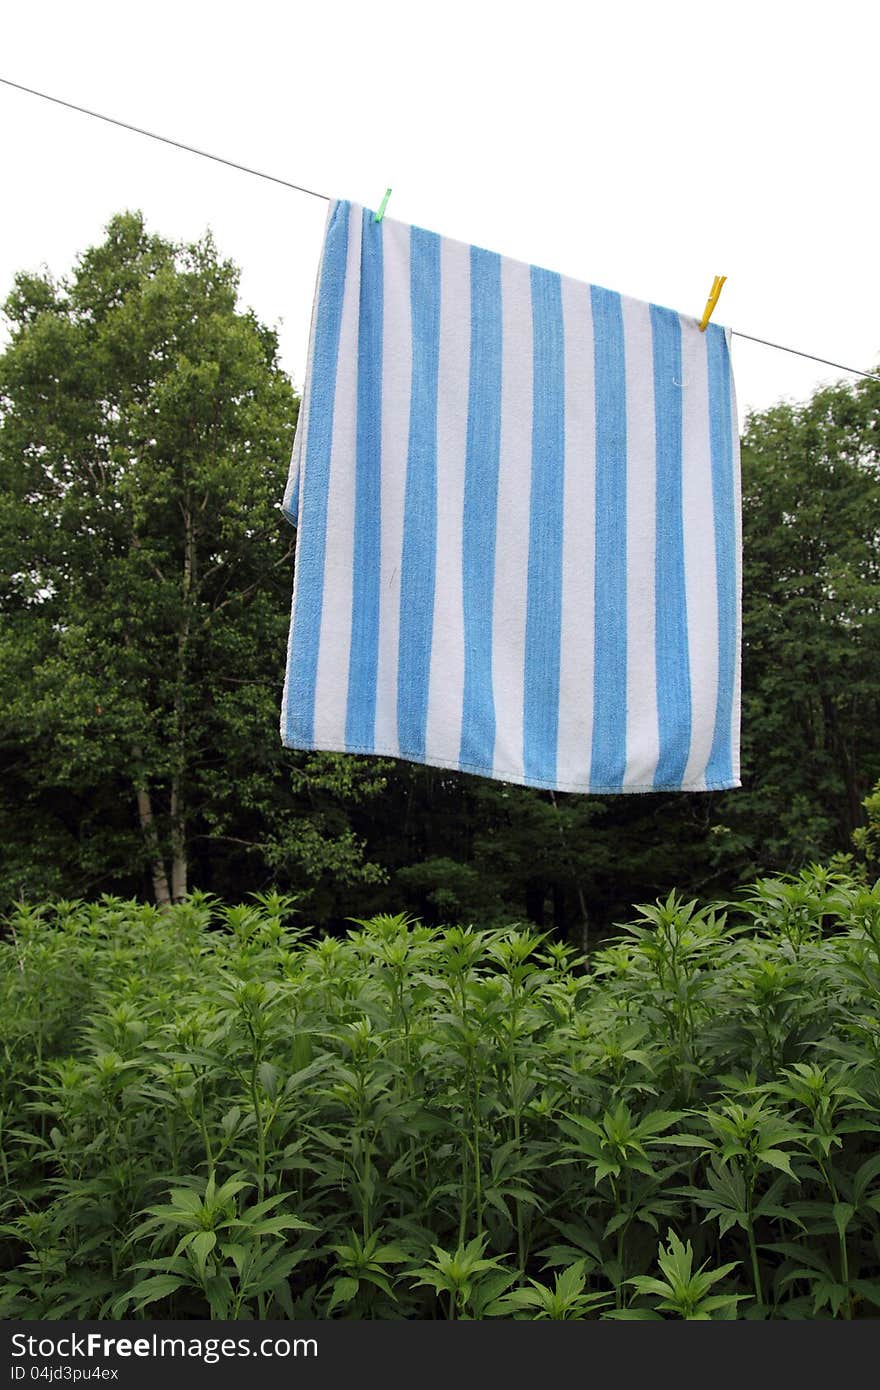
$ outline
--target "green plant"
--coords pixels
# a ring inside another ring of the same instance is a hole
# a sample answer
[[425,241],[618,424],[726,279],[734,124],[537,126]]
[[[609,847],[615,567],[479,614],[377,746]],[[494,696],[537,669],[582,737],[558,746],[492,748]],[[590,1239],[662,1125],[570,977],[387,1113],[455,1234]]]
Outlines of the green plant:
[[425,1285],[437,1290],[438,1295],[445,1295],[449,1319],[460,1319],[479,1315],[488,1306],[494,1303],[515,1277],[515,1273],[505,1268],[499,1259],[484,1257],[486,1236],[476,1237],[465,1245],[460,1244],[453,1253],[433,1245],[434,1259],[428,1260],[425,1266],[408,1271],[416,1288]]
[[587,1279],[582,1262],[578,1262],[556,1274],[553,1288],[535,1279],[528,1279],[529,1287],[516,1288],[504,1294],[485,1308],[484,1316],[509,1316],[539,1320],[566,1320],[581,1319],[603,1309],[613,1302],[613,1295],[607,1292],[585,1292]]
[[[320,936],[288,921],[289,903],[272,893],[232,906],[199,894],[166,912],[113,898],[20,907],[0,935],[0,1314],[6,1317],[106,1317],[588,1318],[707,1311],[714,1316],[866,1319],[880,1309],[880,1027],[880,889],[835,870],[799,875],[790,896],[764,883],[722,913],[672,899],[643,910],[633,929],[593,955],[589,972],[573,952],[524,927],[432,928],[398,915],[362,919],[343,936]],[[665,1295],[637,1281],[665,1280]]]
[[[243,1179],[233,1177],[218,1186],[212,1174],[206,1180],[194,1179],[184,1187],[170,1190],[168,1203],[148,1209],[149,1218],[134,1229],[129,1243],[148,1240],[152,1258],[135,1262],[131,1269],[148,1271],[146,1278],[137,1277],[132,1287],[110,1305],[114,1317],[131,1308],[135,1313],[183,1288],[197,1289],[205,1296],[213,1319],[239,1318],[243,1308],[256,1299],[260,1317],[266,1317],[273,1303],[287,1316],[294,1316],[286,1276],[308,1255],[308,1247],[284,1248],[287,1232],[314,1229],[310,1224],[277,1209],[285,1196],[270,1197],[246,1207],[241,1196],[251,1185]],[[173,1244],[172,1254],[163,1257],[160,1252]]]
[[737,1304],[748,1296],[730,1293],[712,1295],[711,1290],[737,1266],[735,1261],[710,1271],[705,1263],[697,1270],[693,1270],[693,1252],[690,1240],[684,1243],[670,1229],[667,1245],[659,1247],[658,1262],[663,1279],[653,1276],[638,1276],[628,1280],[638,1293],[650,1299],[649,1307],[657,1312],[631,1307],[608,1316],[649,1318],[667,1310],[683,1320],[711,1320],[713,1316],[724,1319],[734,1317]]

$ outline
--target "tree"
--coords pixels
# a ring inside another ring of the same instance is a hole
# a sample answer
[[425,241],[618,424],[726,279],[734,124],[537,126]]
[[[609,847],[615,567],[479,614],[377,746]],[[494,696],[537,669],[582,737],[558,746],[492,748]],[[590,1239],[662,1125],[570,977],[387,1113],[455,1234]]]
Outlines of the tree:
[[377,768],[341,767],[339,759],[290,755],[280,748],[278,724],[295,534],[279,512],[299,401],[277,360],[276,334],[237,306],[238,271],[218,255],[209,232],[197,245],[174,245],[146,231],[141,213],[124,213],[109,222],[105,242],[81,255],[70,280],[20,273],[5,305],[12,341],[0,360],[0,700],[4,711],[0,742],[4,788],[0,827],[7,848],[0,896],[140,887],[145,868],[157,903],[181,900],[194,878],[203,887],[234,893],[272,880],[298,888],[381,878],[381,869],[366,863],[344,808],[382,789]]
[[179,247],[148,233],[139,213],[114,217],[103,243],[82,255],[68,281],[20,274],[6,303],[12,341],[0,358],[0,839],[0,897],[149,890],[160,903],[181,898],[190,884],[231,898],[270,885],[303,893],[311,919],[321,924],[406,907],[434,919],[486,923],[527,918],[584,940],[671,888],[723,897],[745,879],[848,850],[880,771],[880,390],[874,382],[825,389],[803,406],[782,405],[749,419],[743,445],[743,788],[729,793],[570,797],[401,762],[282,750],[278,728],[290,602],[294,533],[279,513],[298,404],[270,330],[237,306],[237,270],[205,239]]
[[880,385],[865,379],[854,387],[841,384],[819,391],[803,406],[783,404],[748,419],[743,446],[744,566],[743,703],[743,789],[720,797],[716,834],[729,832],[739,849],[743,877],[769,868],[786,870],[849,848],[852,833],[863,820],[863,799],[880,774]]

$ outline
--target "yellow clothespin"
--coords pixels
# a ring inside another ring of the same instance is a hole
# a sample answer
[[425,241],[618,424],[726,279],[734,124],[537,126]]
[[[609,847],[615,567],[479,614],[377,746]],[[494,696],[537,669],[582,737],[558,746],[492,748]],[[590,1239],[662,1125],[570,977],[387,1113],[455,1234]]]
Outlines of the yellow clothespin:
[[727,277],[716,275],[701,319],[699,325],[699,330],[704,333],[717,303],[723,286]]

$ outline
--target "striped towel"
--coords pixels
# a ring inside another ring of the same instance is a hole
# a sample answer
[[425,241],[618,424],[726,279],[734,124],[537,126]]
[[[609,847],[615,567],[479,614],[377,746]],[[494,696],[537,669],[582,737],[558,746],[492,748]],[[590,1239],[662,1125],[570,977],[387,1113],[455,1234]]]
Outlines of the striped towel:
[[387,755],[543,788],[598,793],[723,789],[739,784],[740,572],[739,449],[727,330],[713,324],[701,334],[694,319],[385,218],[344,200],[330,205],[316,296],[304,395],[283,509],[297,530],[293,603],[281,726],[284,747]]

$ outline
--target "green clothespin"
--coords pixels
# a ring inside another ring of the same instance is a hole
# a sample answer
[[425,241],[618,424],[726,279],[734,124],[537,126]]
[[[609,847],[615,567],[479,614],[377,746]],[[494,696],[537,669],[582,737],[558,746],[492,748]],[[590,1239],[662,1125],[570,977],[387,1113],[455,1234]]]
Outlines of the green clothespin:
[[374,222],[378,223],[381,222],[384,216],[388,201],[393,190],[389,187],[387,188],[378,210],[374,215]]

